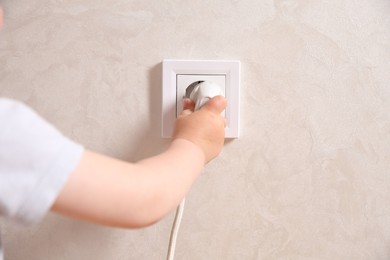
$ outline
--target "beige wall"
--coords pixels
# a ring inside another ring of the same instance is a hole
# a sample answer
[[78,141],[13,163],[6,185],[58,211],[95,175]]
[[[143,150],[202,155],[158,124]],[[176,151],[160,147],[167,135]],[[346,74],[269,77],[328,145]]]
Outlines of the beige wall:
[[[341,0],[319,1],[280,0],[178,1],[129,0],[107,1],[83,0],[73,1],[5,0],[6,26],[0,37],[0,95],[22,100],[34,108],[66,134],[91,149],[127,160],[134,160],[157,153],[166,146],[167,141],[160,138],[161,61],[165,58],[192,59],[237,59],[242,61],[241,138],[227,143],[220,157],[208,165],[190,193],[178,241],[177,259],[390,259],[390,2],[386,0]],[[49,214],[40,224],[28,229],[21,229],[1,222],[7,259],[164,259],[173,215],[145,230],[123,230],[100,227]]]

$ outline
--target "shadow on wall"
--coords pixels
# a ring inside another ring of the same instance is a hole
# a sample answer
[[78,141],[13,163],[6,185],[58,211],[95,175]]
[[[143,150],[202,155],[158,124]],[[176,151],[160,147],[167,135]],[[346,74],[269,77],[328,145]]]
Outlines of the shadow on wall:
[[82,255],[82,259],[93,259],[96,252],[96,248],[101,248],[100,259],[110,259],[114,235],[110,229],[90,224],[72,220],[72,219],[51,214],[45,217],[41,223],[30,228],[23,228],[9,225],[5,230],[5,259],[26,259],[26,255],[30,259],[51,259],[53,256],[65,259],[79,259]]

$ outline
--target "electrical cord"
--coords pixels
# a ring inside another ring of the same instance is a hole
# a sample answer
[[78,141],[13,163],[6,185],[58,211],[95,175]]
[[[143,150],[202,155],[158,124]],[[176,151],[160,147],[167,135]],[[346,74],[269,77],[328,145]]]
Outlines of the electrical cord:
[[[208,100],[215,96],[219,95],[223,95],[219,86],[214,83],[200,80],[202,81],[197,81],[191,84],[186,88],[186,92],[185,97],[195,101],[195,110],[199,110]],[[174,260],[174,257],[178,233],[184,210],[185,202],[185,197],[177,208],[174,220],[171,231],[168,249],[166,260]]]
[[185,198],[184,198],[177,208],[173,224],[171,231],[168,249],[166,260],[173,260],[175,252],[176,244],[178,233],[184,210],[185,202]]

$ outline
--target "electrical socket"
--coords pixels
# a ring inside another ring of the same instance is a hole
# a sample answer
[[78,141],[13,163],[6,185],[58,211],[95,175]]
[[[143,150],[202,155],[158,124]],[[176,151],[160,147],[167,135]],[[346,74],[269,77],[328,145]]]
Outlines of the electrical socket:
[[226,120],[225,138],[239,138],[239,107],[240,85],[240,61],[212,60],[163,60],[163,67],[162,124],[162,137],[167,138],[172,137],[174,123],[177,116],[182,112],[182,100],[188,86],[194,82],[199,81],[210,81],[218,84],[225,95],[228,105],[223,114]]

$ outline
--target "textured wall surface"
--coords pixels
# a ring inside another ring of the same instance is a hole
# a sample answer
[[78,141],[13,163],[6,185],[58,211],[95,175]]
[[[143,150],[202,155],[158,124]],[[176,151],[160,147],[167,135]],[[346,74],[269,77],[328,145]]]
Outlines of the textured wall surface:
[[[242,61],[241,138],[227,143],[220,157],[207,166],[189,194],[177,248],[177,259],[371,259],[390,259],[390,0],[331,0],[325,1],[279,0],[154,1],[34,0],[4,0],[6,23],[0,38],[0,95],[25,101],[67,135],[91,149],[119,158],[133,161],[160,152],[168,143],[160,138],[161,61],[165,58],[188,59],[236,59]],[[26,259],[164,259],[173,215],[145,230],[131,230],[105,228],[49,214],[42,222],[26,230],[1,222],[6,258],[13,260]]]

